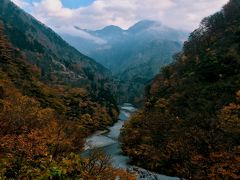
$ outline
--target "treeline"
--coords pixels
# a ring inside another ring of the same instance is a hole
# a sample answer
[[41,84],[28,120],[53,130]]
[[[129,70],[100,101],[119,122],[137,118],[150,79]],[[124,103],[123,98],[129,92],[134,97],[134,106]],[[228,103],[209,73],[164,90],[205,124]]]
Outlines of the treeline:
[[162,173],[192,179],[240,179],[240,27],[240,0],[231,0],[221,11],[204,19],[198,29],[191,33],[189,39],[184,45],[182,53],[178,54],[174,63],[162,69],[160,74],[156,77],[152,85],[148,87],[148,96],[144,108],[132,118],[130,122],[126,124],[121,134],[121,138],[124,152],[130,156],[134,164]]
[[26,59],[19,50],[13,47],[9,42],[8,38],[4,33],[4,25],[1,23],[0,30],[0,179],[79,179],[83,178],[88,179],[94,179],[98,178],[107,179],[115,179],[115,177],[134,179],[134,176],[124,171],[117,169],[111,168],[111,158],[99,151],[94,151],[88,159],[81,158],[79,154],[83,148],[84,138],[97,129],[101,129],[113,123],[114,119],[118,114],[117,110],[111,109],[112,114],[110,116],[107,107],[94,102],[87,89],[83,88],[72,88],[66,85],[50,86],[39,81],[41,70],[35,65],[28,63]]

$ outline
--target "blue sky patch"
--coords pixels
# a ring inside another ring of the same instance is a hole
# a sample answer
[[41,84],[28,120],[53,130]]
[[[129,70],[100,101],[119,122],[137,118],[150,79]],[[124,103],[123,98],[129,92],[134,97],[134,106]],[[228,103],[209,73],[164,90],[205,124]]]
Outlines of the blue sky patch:
[[[94,2],[96,0],[61,0],[62,3],[64,7],[74,9],[81,7],[85,7],[88,6]],[[31,3],[35,2],[39,2],[42,0],[25,0],[25,2]]]
[[73,9],[81,7],[88,6],[94,2],[94,0],[61,0],[64,7],[69,8],[73,8]]

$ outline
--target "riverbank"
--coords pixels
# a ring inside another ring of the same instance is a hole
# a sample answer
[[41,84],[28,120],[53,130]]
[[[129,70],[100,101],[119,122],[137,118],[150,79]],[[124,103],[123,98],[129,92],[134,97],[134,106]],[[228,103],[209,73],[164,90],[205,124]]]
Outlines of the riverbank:
[[119,107],[120,110],[119,119],[113,126],[108,128],[108,130],[100,131],[97,132],[91,136],[86,139],[85,147],[85,151],[82,154],[82,156],[88,156],[93,148],[100,148],[107,154],[112,157],[112,166],[116,168],[121,168],[137,174],[138,180],[149,180],[153,179],[162,180],[177,180],[180,178],[166,176],[151,172],[146,170],[129,164],[130,160],[131,159],[127,156],[123,155],[120,143],[118,139],[120,135],[121,130],[124,124],[137,109],[132,105],[127,103],[126,103]]

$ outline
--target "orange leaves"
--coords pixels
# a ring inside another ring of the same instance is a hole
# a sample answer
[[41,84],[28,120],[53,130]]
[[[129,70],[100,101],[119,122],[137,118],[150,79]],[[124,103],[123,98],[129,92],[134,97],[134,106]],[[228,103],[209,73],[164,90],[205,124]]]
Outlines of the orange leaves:
[[239,102],[240,100],[240,89],[238,92],[237,90],[236,97]]
[[[16,94],[10,97],[16,97],[2,100],[3,104],[3,108],[0,112],[0,123],[1,127],[5,127],[0,129],[0,146],[1,158],[6,159],[13,163],[11,166],[11,162],[7,169],[9,170],[13,169],[14,161],[17,161],[22,168],[29,166],[39,166],[47,161],[51,162],[53,158],[56,159],[67,153],[71,152],[72,148],[72,143],[71,139],[67,138],[63,127],[56,121],[55,114],[53,110],[48,108],[44,109],[40,107],[39,103],[33,99],[26,96],[21,96],[20,94]],[[19,177],[24,176],[28,176],[27,172],[29,168],[34,171],[35,167],[28,167],[22,172],[15,172]],[[11,177],[15,177],[12,174]]]
[[[227,132],[233,133],[240,134],[240,104],[232,103],[227,106],[223,107],[223,108],[220,113],[219,118],[219,120],[218,127],[224,131]],[[239,90],[236,95],[237,95],[237,98],[239,98]]]
[[94,180],[99,179],[105,179],[114,180],[118,177],[123,180],[136,180],[135,175],[135,174],[128,173],[127,171],[120,169],[115,169],[111,167],[110,162],[110,158],[106,155],[102,154],[102,152],[98,150],[95,150],[92,155],[88,158],[83,159],[78,155],[72,153],[65,158],[61,159],[63,160],[59,162],[60,167],[55,167],[56,171],[57,170],[57,168],[61,175],[62,173],[62,177],[70,177],[79,179],[83,178],[84,179]]
[[213,179],[239,179],[240,177],[240,151],[239,147],[234,147],[231,152],[219,152],[211,153],[210,157],[212,162],[212,167],[211,165],[209,169],[210,173],[209,176]]
[[[73,154],[72,152],[79,152],[82,145],[84,137],[89,133],[89,129],[86,129],[82,123],[64,120],[58,121],[56,119],[55,112],[49,108],[42,108],[38,102],[33,99],[14,91],[6,98],[1,100],[2,106],[0,113],[0,177],[9,178],[18,178],[22,179],[27,178],[33,179],[40,178],[46,179],[51,178],[85,178],[92,179],[103,178],[114,179],[118,176],[122,179],[134,179],[134,175],[129,174],[125,171],[112,168],[108,156],[101,154],[96,155],[84,160],[78,155]],[[81,120],[86,123],[91,123],[95,125],[98,123],[97,127],[101,126],[100,121],[97,117],[102,118],[103,123],[110,123],[105,121],[111,121],[103,115],[107,114],[106,110],[104,108],[99,109],[100,115],[98,114],[91,115],[87,113],[83,115]]]
[[23,154],[29,159],[34,159],[34,157],[43,157],[52,154],[56,155],[56,152],[60,152],[65,151],[66,148],[70,146],[71,143],[65,138],[65,134],[56,121],[54,113],[52,109],[42,109],[39,104],[33,99],[26,97],[27,96],[16,95],[15,99],[7,99],[3,101],[3,109],[0,113],[0,124],[6,128],[0,129],[0,136],[1,148],[8,153],[12,153],[16,155]]
[[[53,111],[50,109],[41,109],[39,103],[37,102],[33,99],[26,96],[23,96],[15,94],[14,98],[7,99],[3,101],[3,109],[0,113],[0,123],[4,123],[8,128],[8,133],[21,133],[29,131],[33,128],[39,128],[45,124],[51,119],[53,119]],[[1,135],[1,131],[0,129],[0,133]]]
[[83,88],[72,88],[67,92],[70,94],[75,97],[80,97],[78,96],[83,97],[88,95],[88,93],[87,89]]
[[[109,101],[105,99],[97,99],[100,101],[96,103],[93,96],[87,89],[89,85],[82,85],[87,88],[73,88],[62,83],[54,87],[43,83],[38,79],[42,72],[42,79],[47,78],[46,72],[55,80],[60,79],[59,74],[40,71],[36,65],[30,64],[25,60],[30,57],[21,55],[19,49],[15,50],[3,34],[3,29],[0,24],[0,179],[65,179],[63,178],[76,179],[84,178],[85,174],[93,179],[104,177],[105,175],[115,179],[114,176],[122,177],[128,174],[124,171],[118,170],[117,171],[108,165],[105,170],[98,162],[103,162],[105,158],[100,158],[94,163],[94,168],[97,172],[96,178],[94,173],[85,172],[83,165],[84,160],[77,155],[73,155],[69,158],[65,158],[72,152],[79,153],[84,143],[84,138],[91,132],[97,129],[104,128],[108,125],[112,124],[114,118],[117,114],[114,106],[108,105]],[[42,53],[35,56],[44,58]]]
[[156,107],[159,111],[163,111],[164,112],[167,108],[169,104],[167,100],[162,98],[158,99],[158,100],[155,104],[155,109]]
[[37,136],[33,136],[33,132],[32,132],[28,134],[16,135],[9,135],[2,137],[0,141],[2,145],[1,144],[1,149],[5,152],[3,153],[11,154],[12,156],[25,158],[29,160],[33,160],[37,157],[46,157],[48,154],[48,150],[46,145],[42,140],[41,142]]

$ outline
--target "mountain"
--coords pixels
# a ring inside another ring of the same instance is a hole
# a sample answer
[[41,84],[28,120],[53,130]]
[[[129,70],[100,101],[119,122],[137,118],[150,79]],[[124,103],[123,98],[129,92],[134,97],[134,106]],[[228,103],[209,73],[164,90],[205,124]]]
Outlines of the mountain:
[[[133,174],[111,167],[109,157],[99,151],[92,152],[91,158],[83,158],[79,155],[84,145],[84,138],[90,134],[95,128],[99,128],[99,123],[102,127],[108,121],[104,107],[90,101],[86,91],[82,88],[69,88],[67,89],[62,86],[50,86],[39,81],[39,74],[40,70],[33,65],[29,63],[20,51],[12,46],[8,38],[4,32],[4,26],[0,23],[0,145],[0,179],[72,179],[87,178],[94,179],[96,175],[106,179],[115,177],[131,179],[135,179]],[[76,104],[82,105],[80,113],[85,115],[78,119],[71,119],[69,113],[65,112],[74,107],[73,101],[76,109]],[[47,107],[42,107],[44,102]],[[108,168],[101,168],[104,166]]]
[[[68,42],[79,50],[85,53],[112,71],[115,77],[122,83],[118,84],[120,92],[118,92],[120,102],[128,101],[133,102],[140,96],[144,95],[144,85],[150,80],[159,72],[159,68],[172,62],[172,55],[180,51],[183,41],[187,38],[187,33],[182,31],[173,29],[165,26],[155,21],[143,20],[134,25],[127,30],[124,30],[116,26],[108,26],[100,30],[94,31],[77,28],[81,33],[87,33],[82,38],[70,35],[62,34],[62,37]],[[131,86],[132,82],[136,82],[139,86]],[[125,94],[125,97],[121,96],[121,94]]]
[[24,12],[11,2],[7,0],[1,0],[0,3],[0,179],[83,179],[81,178],[93,179],[98,176],[104,179],[115,178],[120,178],[135,179],[132,174],[112,167],[109,157],[104,154],[100,151],[93,152],[90,158],[83,158],[79,155],[83,150],[85,138],[97,130],[104,129],[114,123],[118,115],[118,110],[110,91],[108,90],[111,85],[109,71],[86,56],[85,56],[70,46],[51,30]]
[[[79,50],[96,59],[100,63],[109,69],[116,75],[125,71],[130,68],[138,66],[150,61],[153,59],[160,59],[158,54],[145,55],[148,57],[144,58],[145,53],[149,52],[149,50],[154,47],[160,51],[167,51],[164,55],[158,62],[159,66],[165,63],[161,61],[168,59],[170,59],[168,54],[172,54],[180,50],[182,42],[186,39],[187,33],[167,27],[155,21],[144,20],[137,23],[131,27],[127,30],[124,30],[116,26],[111,25],[99,30],[94,31],[77,28],[79,31],[83,31],[88,34],[97,39],[103,39],[101,43],[95,41],[73,36],[72,39],[70,35],[62,34],[63,38],[68,42],[73,45]],[[172,44],[172,48],[161,49],[163,48],[159,44],[164,41],[166,41],[170,44]],[[155,67],[152,72],[157,73],[159,67]],[[86,44],[92,44],[92,46],[90,47],[84,45],[87,40],[89,42]],[[75,41],[71,42],[73,37],[75,37]],[[159,45],[161,47],[156,47]]]
[[129,32],[134,33],[138,33],[146,30],[150,28],[151,27],[158,25],[161,26],[161,24],[154,22],[156,21],[147,20],[143,20],[139,22],[138,22],[128,29]]
[[108,78],[110,74],[108,70],[88,57],[80,53],[75,49],[68,44],[59,36],[50,29],[36,20],[35,19],[18,8],[12,3],[7,0],[2,0],[0,3],[0,16],[1,20],[5,25],[5,31],[9,37],[12,44],[16,47],[21,51],[25,53],[26,57],[32,57],[28,59],[31,63],[35,64],[41,68],[43,76],[42,78],[50,82],[70,82],[74,85],[91,84],[91,81],[103,80]]
[[116,35],[121,35],[123,33],[123,29],[120,28],[120,27],[112,25],[108,26],[106,26],[106,27],[100,30],[92,31],[87,31],[91,34],[98,36],[102,38],[106,38],[110,39],[112,36],[116,37]]
[[239,147],[240,143],[240,39],[240,0],[231,0],[228,4],[224,6],[221,11],[202,20],[200,27],[190,34],[188,41],[185,43],[182,51],[179,55],[175,57],[175,62],[162,69],[160,74],[156,76],[150,86],[147,87],[147,95],[145,105],[125,126],[121,134],[122,148],[125,153],[131,157],[133,164],[162,173],[189,179],[240,179],[240,151]]
[[[104,128],[104,126],[111,124],[116,120],[118,110],[114,99],[111,92],[112,80],[111,73],[105,68],[90,58],[82,54],[68,44],[58,35],[50,29],[19,8],[9,0],[2,0],[0,3],[0,22],[3,27],[3,33],[11,45],[15,50],[17,54],[17,59],[24,59],[24,63],[36,71],[36,81],[31,80],[32,72],[28,70],[19,77],[18,74],[24,69],[28,69],[23,64],[23,69],[19,69],[22,62],[8,62],[8,64],[2,64],[3,71],[9,75],[10,79],[23,94],[34,98],[41,103],[42,107],[51,107],[70,120],[82,121],[86,115],[99,120],[97,115],[100,111],[104,118],[100,122],[94,125],[88,125],[89,130],[94,130]],[[20,79],[25,79],[25,76],[30,78],[26,83]],[[50,89],[55,89],[48,92],[47,88],[42,88],[43,84]]]

